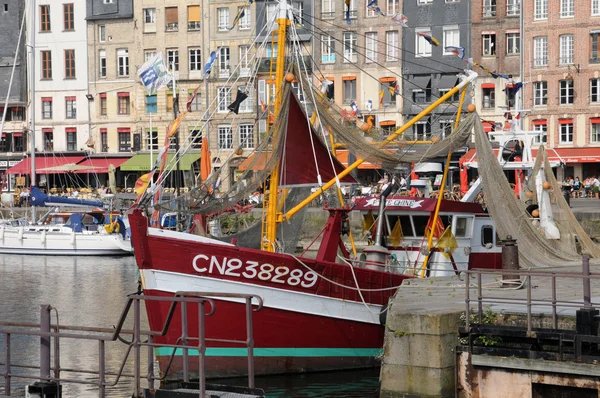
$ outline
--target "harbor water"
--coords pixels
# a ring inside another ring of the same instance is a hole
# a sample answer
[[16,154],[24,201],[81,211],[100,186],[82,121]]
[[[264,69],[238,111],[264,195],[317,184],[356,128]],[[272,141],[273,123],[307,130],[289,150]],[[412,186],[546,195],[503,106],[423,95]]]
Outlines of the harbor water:
[[[133,257],[120,258],[106,257],[70,257],[2,255],[0,259],[0,322],[39,323],[40,304],[50,304],[57,310],[52,312],[52,322],[56,323],[56,313],[58,313],[59,324],[110,328],[117,323],[126,301],[126,295],[137,291],[138,283],[137,269]],[[263,388],[269,397],[378,397],[378,369],[356,371],[300,375],[260,377],[256,380],[257,387]],[[61,340],[61,368],[97,370],[98,366],[98,348],[96,342]],[[11,336],[11,363],[39,365],[39,337]],[[106,364],[109,371],[116,371],[124,358],[127,346],[120,341],[107,344]],[[97,389],[90,385],[65,385],[63,392],[64,397],[98,397]],[[107,388],[107,397],[130,397],[133,391],[131,378],[122,378],[116,386]],[[35,380],[12,379],[13,396],[24,397],[24,386]],[[40,374],[36,369],[13,369],[13,371],[31,374]],[[62,371],[61,377],[78,378],[83,376]],[[246,380],[219,380],[223,383],[244,384]],[[148,328],[144,310],[142,329]],[[4,380],[0,376],[0,394],[3,393]],[[0,347],[4,347],[4,337],[0,334]],[[4,353],[0,350],[0,362],[4,363]],[[112,375],[108,381],[115,381]],[[91,382],[95,377],[89,376]],[[128,367],[133,363],[131,358]],[[142,354],[142,361],[146,360]]]

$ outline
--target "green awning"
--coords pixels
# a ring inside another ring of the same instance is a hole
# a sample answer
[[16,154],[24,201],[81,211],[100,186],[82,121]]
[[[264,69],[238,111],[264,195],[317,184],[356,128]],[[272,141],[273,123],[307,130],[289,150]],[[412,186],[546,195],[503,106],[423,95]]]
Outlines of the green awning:
[[[120,170],[123,171],[148,171],[151,169],[150,164],[150,154],[146,153],[144,154],[138,154],[134,156],[122,164],[121,163]],[[180,170],[190,170],[192,164],[200,158],[200,153],[188,153],[179,159],[180,165]],[[170,164],[174,154],[170,153],[168,154],[167,165]],[[154,163],[156,160],[157,153],[155,153],[152,158]]]

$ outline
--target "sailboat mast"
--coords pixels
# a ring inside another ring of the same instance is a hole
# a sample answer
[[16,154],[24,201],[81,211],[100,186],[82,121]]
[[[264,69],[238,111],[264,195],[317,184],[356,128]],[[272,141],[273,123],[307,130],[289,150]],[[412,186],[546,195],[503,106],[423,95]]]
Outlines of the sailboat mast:
[[[283,92],[282,88],[284,80],[285,66],[285,46],[287,26],[291,23],[288,18],[288,8],[286,0],[281,0],[279,5],[278,17],[277,22],[279,26],[277,34],[278,38],[276,74],[275,75],[276,94],[274,106],[275,124],[283,122],[277,117],[280,113],[283,101]],[[280,175],[279,176],[281,158],[279,159],[276,166],[272,172],[270,177],[269,192],[267,206],[267,211],[265,223],[264,234],[261,244],[263,250],[271,252],[275,252],[275,245],[277,228],[278,210],[277,212],[279,183]],[[275,138],[272,142],[279,142]]]
[[[31,167],[31,179],[30,186],[33,187],[36,185],[36,165],[35,152],[36,148],[35,139],[35,118],[36,114],[35,109],[35,48],[36,21],[35,12],[36,11],[35,0],[31,0],[30,25],[30,30],[29,63],[30,67],[29,74],[30,79],[29,84],[29,95],[30,117],[30,145]],[[36,210],[35,206],[32,206],[32,221],[36,223]]]

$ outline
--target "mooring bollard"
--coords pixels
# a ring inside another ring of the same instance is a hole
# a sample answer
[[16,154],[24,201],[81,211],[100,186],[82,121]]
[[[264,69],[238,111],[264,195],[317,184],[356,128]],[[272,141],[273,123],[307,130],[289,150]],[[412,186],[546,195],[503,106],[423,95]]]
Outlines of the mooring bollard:
[[[507,235],[505,240],[501,240],[502,250],[502,270],[509,270],[518,271],[519,269],[518,247],[516,239],[513,239],[511,235]],[[502,287],[514,287],[516,286],[515,282],[520,282],[520,278],[519,274],[512,274],[508,273],[502,275]]]

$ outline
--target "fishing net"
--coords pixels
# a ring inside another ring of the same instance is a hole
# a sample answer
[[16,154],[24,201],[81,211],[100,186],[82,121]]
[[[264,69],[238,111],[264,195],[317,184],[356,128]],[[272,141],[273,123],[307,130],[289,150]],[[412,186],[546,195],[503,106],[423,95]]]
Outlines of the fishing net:
[[600,259],[600,253],[597,247],[585,233],[575,218],[566,202],[560,193],[560,188],[554,176],[543,147],[539,150],[534,169],[526,188],[535,193],[534,181],[537,174],[541,172],[546,180],[552,185],[550,190],[553,214],[560,233],[560,239],[547,239],[539,224],[526,210],[527,203],[517,199],[496,156],[492,150],[492,146],[483,128],[482,122],[477,115],[474,125],[475,144],[477,153],[479,171],[489,213],[494,221],[500,238],[505,239],[509,235],[516,239],[519,246],[519,259],[522,267],[539,267],[580,266],[582,253]]

